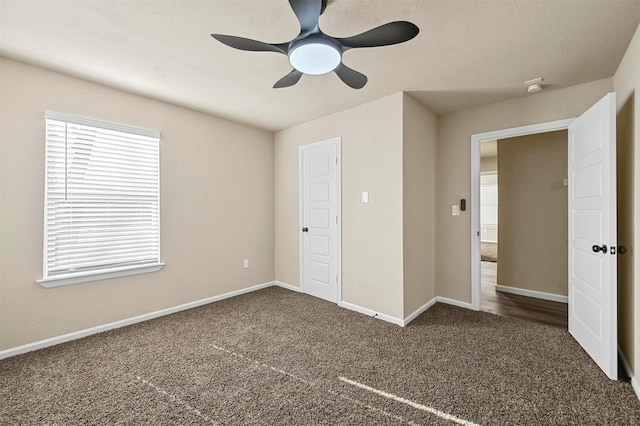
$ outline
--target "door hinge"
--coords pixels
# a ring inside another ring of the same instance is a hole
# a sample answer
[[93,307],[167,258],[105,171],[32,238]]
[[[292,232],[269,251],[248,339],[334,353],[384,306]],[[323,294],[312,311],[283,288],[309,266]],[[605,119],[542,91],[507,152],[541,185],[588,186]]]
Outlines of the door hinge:
[[338,216],[336,216],[336,225],[338,222]]
[[336,280],[336,285],[338,282],[338,278],[337,274],[335,278]]

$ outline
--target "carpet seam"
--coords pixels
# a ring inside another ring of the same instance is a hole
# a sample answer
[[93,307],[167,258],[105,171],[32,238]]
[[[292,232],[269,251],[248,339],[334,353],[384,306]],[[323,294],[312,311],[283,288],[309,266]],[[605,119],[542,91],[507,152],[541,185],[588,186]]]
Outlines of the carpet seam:
[[215,426],[220,426],[220,424],[206,415],[196,408],[187,403],[180,398],[160,388],[148,380],[144,379],[140,376],[136,375],[135,380],[140,382],[148,386],[161,395],[165,396],[173,402],[175,402],[179,405],[187,409],[187,411],[193,413],[198,417],[202,419]]
[[220,351],[247,361],[294,379],[303,383],[311,387],[323,390],[333,395],[350,402],[391,418],[397,421],[408,424],[411,426],[421,426],[400,416],[372,406],[361,401],[354,399],[321,385],[314,381],[307,380],[285,371],[238,353],[221,347],[215,344],[211,344],[212,347]]

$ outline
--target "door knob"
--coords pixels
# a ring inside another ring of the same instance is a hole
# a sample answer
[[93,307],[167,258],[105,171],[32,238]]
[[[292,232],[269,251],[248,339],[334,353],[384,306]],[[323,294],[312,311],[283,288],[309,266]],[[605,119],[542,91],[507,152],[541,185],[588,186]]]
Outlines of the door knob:
[[625,254],[627,251],[626,247],[624,246],[618,246],[618,253],[621,254]]
[[594,245],[592,247],[593,252],[597,252],[602,251],[605,255],[607,252],[607,246],[603,244],[602,246]]
[[302,230],[302,232],[308,232],[308,228],[307,227],[303,227]]

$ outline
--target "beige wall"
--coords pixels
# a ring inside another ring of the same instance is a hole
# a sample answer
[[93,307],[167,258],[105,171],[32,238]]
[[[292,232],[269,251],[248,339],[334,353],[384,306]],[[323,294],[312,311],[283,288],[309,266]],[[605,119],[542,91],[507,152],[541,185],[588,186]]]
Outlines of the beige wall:
[[512,287],[566,296],[568,292],[568,220],[567,187],[562,183],[567,177],[567,164],[568,132],[564,130],[498,140],[498,186],[499,190],[498,221],[499,225],[498,244],[498,261],[497,284]]
[[[403,184],[402,159],[402,111],[404,95],[400,93],[276,133],[275,140],[275,280],[299,287],[299,227],[298,146],[341,136],[342,142],[342,300],[347,302],[398,318],[403,316],[403,215],[402,206]],[[363,204],[360,200],[362,191],[369,191],[369,203]]]
[[[273,258],[273,134],[17,62],[0,59],[0,213],[0,350],[9,348],[139,315],[267,282],[274,280]],[[164,269],[155,273],[48,289],[35,284],[42,273],[44,158],[44,113],[46,109],[161,131],[161,256],[166,265]],[[252,262],[249,270],[243,270],[241,261],[247,257]]]
[[494,157],[483,157],[481,158],[480,169],[481,172],[486,172],[497,171],[498,169],[498,163],[497,156],[492,156]]
[[640,176],[636,171],[640,165],[640,151],[636,147],[640,146],[640,26],[636,32],[613,79],[617,100],[617,158],[618,210],[618,244],[626,246],[628,250],[627,254],[618,256],[618,330],[619,344],[626,358],[634,371],[640,363],[640,301],[639,280],[635,270],[639,270],[640,257],[635,254],[635,247],[640,247],[640,226],[637,222],[640,209]]
[[406,318],[435,296],[434,282],[435,272],[434,268],[435,190],[435,157],[437,121],[436,116],[405,94],[403,105],[403,201],[404,303],[404,317]]
[[614,90],[611,78],[558,90],[545,92],[438,116],[436,232],[436,295],[467,302],[471,301],[470,236],[470,209],[458,216],[451,216],[450,206],[457,203],[462,198],[470,199],[470,138],[473,134],[575,117],[581,114],[608,92]]
[[[394,95],[277,133],[275,139],[275,228],[276,280],[299,287],[298,146],[339,136],[342,140],[342,300],[401,320],[434,297],[434,225],[436,116],[406,94],[399,93]],[[369,191],[369,204],[360,203],[361,191]]]

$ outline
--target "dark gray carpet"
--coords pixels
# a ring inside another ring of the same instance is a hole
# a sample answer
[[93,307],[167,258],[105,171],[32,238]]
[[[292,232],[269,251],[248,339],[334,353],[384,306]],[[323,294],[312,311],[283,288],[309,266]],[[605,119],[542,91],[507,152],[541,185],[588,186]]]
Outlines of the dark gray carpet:
[[[457,424],[429,412],[426,407],[483,425],[640,425],[640,404],[628,382],[608,380],[564,329],[437,304],[404,329],[339,307],[318,299],[277,288],[269,288],[261,291],[0,361],[0,425],[202,424],[225,425],[393,424],[448,425]],[[339,376],[408,400],[399,402],[342,381]]]

